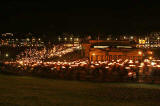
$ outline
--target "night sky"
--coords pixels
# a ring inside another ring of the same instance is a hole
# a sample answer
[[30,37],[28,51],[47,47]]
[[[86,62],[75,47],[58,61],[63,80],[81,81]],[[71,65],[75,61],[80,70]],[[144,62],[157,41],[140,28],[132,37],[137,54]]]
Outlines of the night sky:
[[[143,32],[152,31],[160,31],[160,7],[158,3],[148,2],[143,2],[140,0],[129,0],[132,2],[117,2],[117,0],[113,2],[100,3],[96,2],[92,3],[92,2],[83,3],[77,2],[72,3],[72,2],[63,2],[56,3],[48,2],[28,1],[24,2],[20,1],[5,2],[0,3],[0,32],[25,32],[29,31],[38,32],[63,32],[67,31],[72,32],[138,32],[145,31]],[[153,1],[149,0],[147,1]]]

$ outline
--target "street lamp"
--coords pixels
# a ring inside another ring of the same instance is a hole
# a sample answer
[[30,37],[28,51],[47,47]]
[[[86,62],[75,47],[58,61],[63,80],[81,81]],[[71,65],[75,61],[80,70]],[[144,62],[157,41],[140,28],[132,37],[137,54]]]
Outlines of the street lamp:
[[140,51],[137,53],[140,55],[142,55],[142,52]]
[[153,57],[149,57],[150,61],[152,58]]
[[66,36],[65,38],[64,38],[66,42],[67,40]]
[[7,52],[5,55],[8,59],[9,55]]
[[151,65],[154,66],[156,64],[153,62],[151,62]]
[[60,41],[61,39],[59,36],[58,40]]

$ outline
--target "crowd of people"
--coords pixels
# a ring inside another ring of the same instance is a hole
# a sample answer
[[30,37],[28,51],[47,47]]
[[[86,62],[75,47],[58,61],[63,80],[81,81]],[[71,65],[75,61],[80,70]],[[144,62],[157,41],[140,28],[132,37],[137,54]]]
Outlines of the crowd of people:
[[[149,64],[145,63],[141,64],[142,63],[138,63],[136,64],[140,66],[134,66],[134,64],[129,61],[127,62],[123,62],[123,64],[116,62],[110,62],[104,63],[106,62],[97,63],[99,62],[94,63],[87,61],[83,62],[79,62],[79,65],[76,66],[77,63],[69,62],[47,62],[43,63],[40,65],[32,66],[34,67],[23,66],[16,63],[12,64],[9,64],[1,63],[0,68],[0,72],[3,73],[7,74],[26,75],[30,75],[43,77],[50,78],[62,79],[75,80],[80,80],[99,81],[111,81],[126,82],[130,81],[137,82],[142,79],[147,82],[153,82],[160,79],[160,74],[159,67],[152,67],[152,69],[146,66]],[[143,72],[139,71],[143,69]],[[150,73],[149,75],[146,73]],[[74,65],[70,64],[73,63]]]
[[25,63],[27,65],[31,65],[31,64],[47,60],[59,57],[61,58],[63,56],[64,58],[64,55],[71,53],[72,53],[77,50],[79,50],[80,46],[76,45],[78,46],[67,47],[62,45],[54,45],[54,46],[50,48],[44,47],[43,49],[39,50],[37,48],[33,48],[27,49],[19,54],[18,56],[17,54],[16,61],[23,61],[23,63]]
[[141,60],[121,59],[106,61],[91,61],[87,58],[85,58],[81,57],[81,50],[79,50],[80,46],[67,47],[60,45],[56,45],[58,46],[51,47],[47,49],[46,48],[38,50],[39,49],[33,48],[27,49],[23,52],[18,55],[15,61],[10,61],[0,62],[0,72],[3,73],[7,74],[26,75],[33,75],[50,78],[68,79],[79,80],[104,81],[135,81],[143,82],[147,79],[149,82],[153,82],[154,79],[159,80],[160,74],[160,60],[147,59]]

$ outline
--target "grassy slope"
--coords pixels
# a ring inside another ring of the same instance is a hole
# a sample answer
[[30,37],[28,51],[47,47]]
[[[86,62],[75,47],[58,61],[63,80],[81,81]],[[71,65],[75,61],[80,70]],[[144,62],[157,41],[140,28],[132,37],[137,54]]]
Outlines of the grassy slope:
[[142,106],[140,105],[149,106],[160,106],[160,85],[139,84],[117,83],[95,83],[89,82],[67,81],[62,80],[44,79],[31,77],[9,76],[4,75],[0,75],[0,105],[12,106],[15,105],[27,105],[40,106],[55,105],[62,106],[66,105],[71,106],[71,105],[78,106],[93,106],[97,105],[102,106],[136,106]]

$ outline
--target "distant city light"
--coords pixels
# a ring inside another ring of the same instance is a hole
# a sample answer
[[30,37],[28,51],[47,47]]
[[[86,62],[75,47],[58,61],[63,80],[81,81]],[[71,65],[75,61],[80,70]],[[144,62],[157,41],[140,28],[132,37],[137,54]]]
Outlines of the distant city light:
[[79,38],[77,38],[76,41],[79,41]]
[[149,57],[150,61],[152,58],[153,57]]
[[110,40],[110,38],[107,38],[107,40]]
[[95,53],[92,53],[93,56],[95,56]]
[[59,36],[58,38],[59,42],[61,39]]
[[133,36],[129,37],[132,39],[133,39]]
[[7,53],[4,55],[7,57],[9,57],[9,54]]
[[140,55],[142,55],[142,52],[140,51],[137,53]]
[[155,62],[151,62],[151,65],[154,66],[155,64]]
[[27,41],[30,41],[29,37],[28,39],[27,37]]

